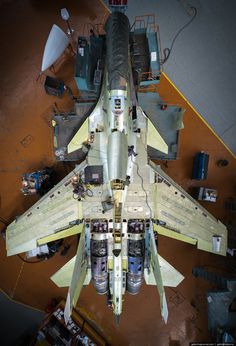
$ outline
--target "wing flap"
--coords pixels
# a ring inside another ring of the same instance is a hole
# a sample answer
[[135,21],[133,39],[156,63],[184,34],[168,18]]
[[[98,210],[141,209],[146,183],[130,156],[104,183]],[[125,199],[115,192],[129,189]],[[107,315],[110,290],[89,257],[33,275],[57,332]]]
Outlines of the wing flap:
[[185,242],[190,243],[188,244],[196,245],[198,241],[199,240],[190,237],[178,232],[171,230],[160,225],[153,224],[155,225],[153,225],[154,231],[156,231],[158,234],[162,235],[175,239]]
[[[161,234],[194,244],[196,241],[197,245],[197,248],[206,251],[223,255],[226,255],[227,243],[227,229],[220,221],[215,218],[205,209],[162,171],[160,167],[150,162],[150,165],[156,173],[156,182],[154,185],[153,193],[154,205],[154,216],[162,225],[154,225],[154,230],[159,231],[159,229]],[[213,239],[217,236],[220,240],[220,244],[219,251],[214,250]]]
[[37,241],[37,245],[39,246],[47,243],[71,236],[77,234],[81,233],[83,225],[81,224],[79,224],[71,227],[65,230],[58,232],[55,233],[51,235],[41,238]]

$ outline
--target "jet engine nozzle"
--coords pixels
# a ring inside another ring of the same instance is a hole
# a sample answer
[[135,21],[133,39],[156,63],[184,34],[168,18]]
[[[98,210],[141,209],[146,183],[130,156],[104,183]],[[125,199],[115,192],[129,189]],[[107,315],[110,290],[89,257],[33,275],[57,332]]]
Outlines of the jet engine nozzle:
[[141,287],[143,274],[143,257],[133,257],[129,256],[128,261],[128,265],[127,284],[127,292],[133,295],[139,293]]
[[141,287],[144,270],[145,245],[144,234],[144,220],[129,220],[128,223],[129,240],[128,241],[128,262],[127,285],[127,289],[128,293],[133,294],[133,295],[139,293]]
[[95,288],[98,294],[103,294],[107,293],[108,289],[108,282],[107,261],[107,240],[91,240],[91,267],[92,281]]

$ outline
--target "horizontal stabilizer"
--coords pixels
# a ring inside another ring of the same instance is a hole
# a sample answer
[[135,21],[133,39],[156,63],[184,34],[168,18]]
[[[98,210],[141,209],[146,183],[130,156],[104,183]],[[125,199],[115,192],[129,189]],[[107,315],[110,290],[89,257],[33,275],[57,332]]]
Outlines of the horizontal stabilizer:
[[67,147],[68,154],[69,154],[73,152],[82,148],[82,144],[88,139],[88,118],[87,118],[79,129],[69,143]]
[[168,146],[162,137],[149,119],[147,119],[148,123],[147,134],[147,145],[153,147],[153,148],[166,154],[168,154]]
[[[161,273],[163,284],[163,286],[172,287],[176,287],[183,281],[184,277],[180,272],[179,272],[169,263],[162,257],[158,255]],[[150,273],[146,270],[144,271],[144,275],[145,281],[147,285],[156,285],[156,281],[153,272],[152,267],[150,267]]]
[[59,287],[68,287],[70,284],[74,268],[76,256],[75,256],[69,261],[59,270],[52,276],[51,275],[51,280]]
[[[76,256],[75,256],[69,261],[59,270],[52,276],[51,275],[51,280],[59,287],[69,287],[71,282],[73,271],[74,269]],[[87,272],[85,280],[83,286],[84,284],[84,286],[89,284],[91,279],[91,269],[87,269]]]

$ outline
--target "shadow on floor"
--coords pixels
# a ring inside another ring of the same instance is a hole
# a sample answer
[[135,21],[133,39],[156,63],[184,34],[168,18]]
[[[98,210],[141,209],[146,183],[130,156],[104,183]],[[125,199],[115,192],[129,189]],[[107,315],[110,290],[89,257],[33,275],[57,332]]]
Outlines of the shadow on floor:
[[0,338],[2,346],[19,346],[28,344],[37,331],[39,326],[44,318],[44,313],[34,309],[27,306],[13,301],[9,299],[9,297],[2,292],[0,292]]

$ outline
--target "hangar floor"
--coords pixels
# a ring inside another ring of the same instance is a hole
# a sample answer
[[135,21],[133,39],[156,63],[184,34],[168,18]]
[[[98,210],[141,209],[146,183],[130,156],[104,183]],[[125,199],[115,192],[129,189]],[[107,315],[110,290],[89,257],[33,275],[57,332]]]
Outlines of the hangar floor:
[[[59,11],[61,7],[66,6],[72,16],[71,23],[76,32],[82,33],[83,24],[89,22],[94,23],[103,22],[107,14],[99,1],[61,1],[46,3],[35,0],[2,1],[0,14],[1,50],[0,61],[1,71],[0,134],[1,132],[0,203],[1,217],[8,221],[22,213],[35,202],[36,198],[23,196],[20,191],[21,174],[52,165],[62,174],[69,171],[70,167],[54,163],[52,131],[50,120],[55,104],[61,110],[70,110],[73,106],[70,99],[65,95],[60,99],[46,95],[43,87],[44,75],[37,80],[44,46],[51,25],[55,23],[65,29],[64,24],[61,20]],[[160,236],[159,241],[159,250],[162,256],[173,265],[185,276],[185,280],[175,289],[166,288],[169,311],[169,322],[165,326],[161,320],[157,291],[154,287],[143,287],[139,296],[125,295],[124,310],[119,328],[115,326],[112,311],[106,307],[105,297],[97,295],[92,285],[83,290],[77,305],[99,328],[111,345],[188,345],[190,341],[210,341],[211,337],[207,330],[206,290],[210,287],[208,283],[200,279],[195,279],[191,273],[193,266],[205,266],[227,274],[232,264],[232,260],[202,252],[190,245]],[[180,140],[179,159],[162,167],[167,173],[187,190],[203,184],[190,180],[192,167],[192,158],[195,153],[202,150],[210,154],[209,173],[204,185],[218,190],[219,198],[215,204],[204,203],[204,207],[224,222],[236,224],[235,215],[224,209],[224,203],[227,198],[235,196],[235,183],[236,161],[165,77],[163,75],[159,88],[159,93],[166,102],[177,103],[186,108],[184,120],[185,129],[181,131]],[[66,241],[71,244],[70,252],[64,257],[57,254],[50,260],[35,264],[25,264],[16,255],[7,259],[4,240],[0,239],[0,286],[10,297],[43,310],[51,299],[58,296],[66,297],[66,289],[58,289],[48,278],[74,255],[77,242],[77,238],[73,237]],[[56,75],[61,78],[75,91],[75,86],[73,80],[74,58],[68,55],[56,71]],[[216,163],[221,158],[229,160],[229,166],[220,169]]]

